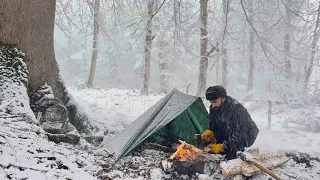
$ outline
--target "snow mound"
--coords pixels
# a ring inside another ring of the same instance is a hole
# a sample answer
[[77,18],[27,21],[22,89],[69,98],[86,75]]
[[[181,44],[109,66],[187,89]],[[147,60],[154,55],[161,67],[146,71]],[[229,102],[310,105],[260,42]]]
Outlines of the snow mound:
[[3,44],[0,44],[0,115],[6,114],[22,116],[26,116],[30,121],[36,121],[36,119],[31,109],[30,110],[29,100],[26,87],[28,83],[27,76],[28,78],[28,72],[26,64],[24,63],[25,55],[19,50],[15,46]]

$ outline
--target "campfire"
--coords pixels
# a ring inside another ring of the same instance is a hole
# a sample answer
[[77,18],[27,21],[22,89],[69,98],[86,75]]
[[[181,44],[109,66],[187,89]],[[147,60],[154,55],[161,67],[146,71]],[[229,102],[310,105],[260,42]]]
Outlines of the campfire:
[[182,144],[178,145],[177,144],[177,149],[175,153],[171,155],[170,159],[172,160],[175,159],[179,161],[192,161],[197,160],[202,153],[203,151],[199,149],[192,145],[186,143],[186,142],[180,140],[178,141]]
[[[280,166],[290,160],[283,155],[284,154],[278,153],[260,154],[259,149],[252,150],[245,153],[240,152],[240,159],[236,159],[227,161],[219,161],[223,159],[212,159],[212,156],[218,156],[209,153],[183,141],[179,140],[180,144],[177,145],[176,152],[171,155],[170,158],[172,164],[170,166],[168,161],[161,162],[165,171],[169,169],[169,166],[179,173],[184,174],[192,175],[198,173],[204,173],[205,164],[211,163],[215,167],[219,166],[221,170],[223,175],[230,177],[240,174],[247,176],[251,176],[256,173],[262,171],[276,179],[280,179],[279,177],[267,168],[272,168]],[[211,174],[217,169],[215,168],[211,168]]]

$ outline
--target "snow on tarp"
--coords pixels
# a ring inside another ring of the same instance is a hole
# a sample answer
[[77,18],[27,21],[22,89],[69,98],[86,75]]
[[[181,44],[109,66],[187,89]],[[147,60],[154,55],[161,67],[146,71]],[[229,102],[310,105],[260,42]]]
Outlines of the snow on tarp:
[[194,96],[189,95],[182,93],[175,89],[168,94],[164,97],[139,117],[132,123],[114,137],[109,138],[104,144],[104,148],[110,152],[114,154],[115,159],[118,159],[124,156],[145,140],[147,138],[151,135],[156,132],[169,123],[185,110],[199,98]]

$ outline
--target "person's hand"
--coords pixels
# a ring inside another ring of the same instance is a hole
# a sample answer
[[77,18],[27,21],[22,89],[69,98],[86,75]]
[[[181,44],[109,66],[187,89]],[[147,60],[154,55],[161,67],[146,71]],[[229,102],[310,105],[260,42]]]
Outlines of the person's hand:
[[215,154],[219,154],[223,152],[224,152],[224,148],[223,144],[209,144],[209,145],[205,147],[205,151],[210,152]]
[[205,143],[209,143],[213,141],[214,137],[214,132],[210,130],[205,130],[203,134],[202,133],[201,138]]

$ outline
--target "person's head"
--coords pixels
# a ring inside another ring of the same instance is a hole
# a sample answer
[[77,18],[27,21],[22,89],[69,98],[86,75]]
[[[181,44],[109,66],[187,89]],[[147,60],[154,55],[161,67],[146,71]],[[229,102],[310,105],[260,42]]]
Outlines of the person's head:
[[206,99],[211,103],[212,107],[213,108],[217,109],[220,108],[222,103],[225,102],[227,94],[225,89],[222,86],[218,85],[217,86],[213,86],[209,87],[206,91]]

